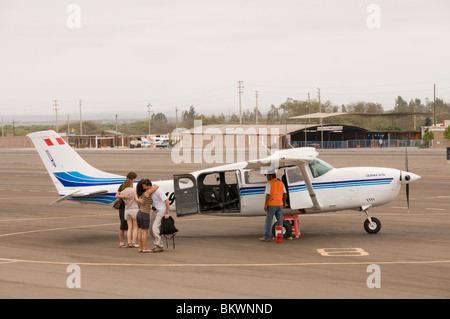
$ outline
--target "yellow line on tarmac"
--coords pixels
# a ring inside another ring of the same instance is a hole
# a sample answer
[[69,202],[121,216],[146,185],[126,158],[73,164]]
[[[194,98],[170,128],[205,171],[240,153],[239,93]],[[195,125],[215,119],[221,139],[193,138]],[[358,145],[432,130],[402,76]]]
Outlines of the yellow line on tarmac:
[[65,265],[76,264],[80,266],[112,266],[155,267],[165,268],[170,267],[223,267],[227,268],[234,267],[278,267],[282,266],[286,267],[299,266],[318,266],[363,265],[371,264],[384,265],[406,265],[404,264],[412,265],[439,264],[450,263],[450,260],[440,260],[418,261],[399,261],[395,262],[383,261],[349,262],[319,262],[287,263],[228,263],[175,263],[171,264],[166,263],[162,264],[150,263],[149,264],[143,263],[99,263],[77,262],[39,261],[41,260],[26,260],[18,259],[0,258],[0,261],[9,262],[31,263],[38,264]]
[[79,228],[92,227],[100,227],[104,226],[117,225],[117,223],[107,223],[109,224],[104,224],[86,225],[78,226],[64,227],[47,229],[43,229],[37,230],[27,231],[12,233],[4,234],[0,235],[0,237],[6,237],[10,236],[26,234],[44,232],[55,231],[62,230]]
[[4,219],[0,220],[0,222],[10,222],[21,221],[40,220],[47,220],[66,219],[79,218],[96,217],[111,216],[115,216],[118,214],[107,213],[109,214],[105,214],[85,215],[75,215],[69,216],[49,217],[38,217],[26,218],[8,219]]
[[[88,225],[84,225],[64,227],[45,229],[27,231],[11,233],[4,234],[0,234],[0,238],[2,237],[6,237],[25,234],[45,232],[55,231],[62,230],[79,228],[94,227],[98,227],[116,225],[119,223],[117,222],[113,223],[99,224]],[[20,219],[4,220],[0,220],[0,222],[25,221],[23,220],[35,220],[62,219],[91,217],[106,216],[116,215],[114,214],[99,214],[97,215],[78,215],[62,217],[54,217],[32,218]],[[197,219],[183,220],[186,221],[194,221],[209,220],[216,219],[245,218],[243,217],[223,217],[219,218],[208,218],[200,219],[202,218]]]
[[[17,197],[13,197],[7,196],[9,197],[0,197],[0,201],[7,201],[9,202],[19,200],[23,201],[25,199],[24,196]],[[33,197],[28,196],[27,195],[26,200],[35,199],[42,199],[44,198],[43,196]],[[54,198],[54,196],[50,197],[49,195],[48,197],[44,197],[47,198]]]

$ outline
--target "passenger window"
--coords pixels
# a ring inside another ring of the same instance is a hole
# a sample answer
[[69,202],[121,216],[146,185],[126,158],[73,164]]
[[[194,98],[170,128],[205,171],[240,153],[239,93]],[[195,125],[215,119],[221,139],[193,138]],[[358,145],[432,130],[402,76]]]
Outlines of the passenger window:
[[245,183],[248,184],[255,184],[266,183],[267,181],[267,180],[266,176],[260,173],[260,170],[252,170],[250,171],[245,171]]
[[220,183],[220,175],[217,173],[213,173],[205,176],[203,181],[203,185],[219,185]]
[[180,189],[185,189],[190,188],[194,186],[192,180],[188,178],[184,177],[183,177],[178,180],[178,184]]
[[225,172],[225,183],[228,185],[233,184],[237,184],[236,172],[232,171],[229,171]]

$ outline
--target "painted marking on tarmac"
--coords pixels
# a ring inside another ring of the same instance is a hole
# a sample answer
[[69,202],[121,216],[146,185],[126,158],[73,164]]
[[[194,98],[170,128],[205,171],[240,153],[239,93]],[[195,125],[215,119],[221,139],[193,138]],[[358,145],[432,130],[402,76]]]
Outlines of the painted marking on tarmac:
[[[197,263],[173,263],[169,264],[165,263],[161,264],[153,263],[100,263],[76,262],[77,265],[88,266],[121,266],[144,267],[158,267],[162,268],[171,267],[204,267],[217,268],[222,267],[226,268],[239,267],[274,267],[279,266],[283,267],[302,266],[328,266],[351,265],[365,265],[369,264],[388,265],[402,265],[406,264],[410,265],[439,264],[443,264],[450,263],[450,260],[429,260],[427,261],[398,261],[394,262],[386,261],[345,262],[313,262],[291,263],[205,263],[201,264]],[[322,248],[321,250],[329,256],[337,256],[341,257],[346,256],[365,256],[370,255],[361,248]],[[40,260],[10,259],[12,258],[0,258],[0,263],[17,263],[47,264],[54,265],[69,265],[75,262],[48,261]],[[10,236],[29,233],[34,233],[88,227],[98,227],[114,225],[118,223],[103,224],[76,226],[20,232],[0,235],[0,237]],[[236,218],[234,217],[223,217],[226,218]],[[348,255],[349,251],[352,253]]]
[[[7,196],[9,197],[5,197],[1,198],[0,196],[0,201],[9,201],[7,202],[14,201],[18,201],[16,200],[23,201],[24,199],[24,197],[23,196],[17,197],[11,197]],[[26,198],[27,200],[32,199],[42,199],[45,197],[40,196],[38,197],[33,197],[27,196]],[[50,197],[50,196],[46,197],[45,198],[54,198],[54,196]]]
[[363,256],[367,256],[370,254],[367,252],[362,248],[320,248],[322,249],[317,249],[317,252],[323,256],[330,257],[344,257]]
[[117,223],[109,223],[107,224],[101,224],[87,225],[77,226],[63,227],[47,229],[43,229],[37,230],[27,231],[12,233],[4,234],[0,235],[0,237],[5,237],[19,235],[34,233],[45,232],[62,230],[71,229],[81,228],[92,227],[100,227],[104,226],[117,225]]
[[292,263],[228,263],[164,263],[160,264],[156,263],[102,263],[76,262],[45,261],[41,260],[30,260],[16,259],[0,258],[0,261],[24,263],[59,265],[65,265],[76,264],[80,266],[117,266],[124,267],[122,266],[143,267],[158,267],[162,268],[171,267],[221,267],[227,268],[240,267],[265,267],[284,266],[288,267],[293,266],[329,266],[352,265],[365,265],[369,264],[388,265],[403,265],[408,264],[408,265],[443,264],[450,263],[450,260],[439,260],[417,261],[398,261],[394,262],[386,261],[347,262],[314,262]]
[[[0,222],[14,222],[16,221],[45,220],[68,219],[79,218],[100,217],[104,217],[115,216],[118,214],[114,213],[109,213],[107,214],[84,215],[75,215],[69,216],[49,217],[38,217],[26,218],[8,219],[4,219],[0,220]],[[84,226],[79,226],[82,227]]]

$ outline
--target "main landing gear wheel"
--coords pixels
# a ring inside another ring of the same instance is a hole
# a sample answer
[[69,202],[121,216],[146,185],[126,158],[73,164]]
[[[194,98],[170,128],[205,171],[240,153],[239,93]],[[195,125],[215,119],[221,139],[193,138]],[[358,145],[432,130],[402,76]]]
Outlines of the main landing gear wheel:
[[367,233],[374,234],[379,232],[381,228],[381,224],[380,220],[374,217],[370,217],[370,220],[369,218],[365,220],[364,225],[364,229],[365,229]]
[[[292,228],[291,224],[288,220],[284,220],[283,222],[283,226],[282,230],[283,238],[285,239],[290,237],[292,233]],[[275,239],[275,228],[278,223],[276,222],[275,222],[272,227],[272,235]]]

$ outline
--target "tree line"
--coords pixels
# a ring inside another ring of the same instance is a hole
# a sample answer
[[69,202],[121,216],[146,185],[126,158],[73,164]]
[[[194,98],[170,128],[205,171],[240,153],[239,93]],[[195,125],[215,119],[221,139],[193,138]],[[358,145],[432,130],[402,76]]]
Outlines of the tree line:
[[[265,115],[256,109],[247,109],[242,112],[242,120],[243,124],[255,124],[257,118],[259,124],[278,124],[293,123],[290,117],[320,112],[328,113],[341,112],[388,115],[393,115],[397,113],[414,112],[427,113],[431,115],[406,116],[402,115],[396,116],[371,116],[351,115],[332,117],[324,120],[324,124],[341,124],[352,125],[365,128],[369,130],[409,130],[418,129],[427,124],[427,118],[432,119],[432,114],[434,107],[434,101],[427,99],[423,101],[417,98],[408,101],[399,96],[395,100],[395,106],[393,110],[385,112],[380,103],[360,101],[338,106],[329,101],[321,102],[317,100],[297,100],[290,98],[278,106],[271,105],[269,110]],[[152,114],[150,124],[152,134],[162,134],[172,132],[177,128],[192,129],[195,120],[201,119],[203,125],[218,124],[239,124],[240,120],[239,115],[235,113],[228,117],[221,113],[209,116],[198,113],[192,104],[189,109],[182,112],[177,122],[169,121],[163,112]],[[127,135],[148,135],[148,119],[129,123],[102,123],[91,121],[83,121],[82,126],[84,135],[101,134],[106,131],[116,130]],[[4,136],[23,136],[32,132],[50,129],[52,125],[24,125],[14,127],[9,123],[2,128]],[[436,98],[436,122],[441,124],[443,119],[450,119],[450,103],[444,103],[443,99]],[[79,122],[72,122],[67,125],[59,125],[59,132],[72,132],[79,135]]]

